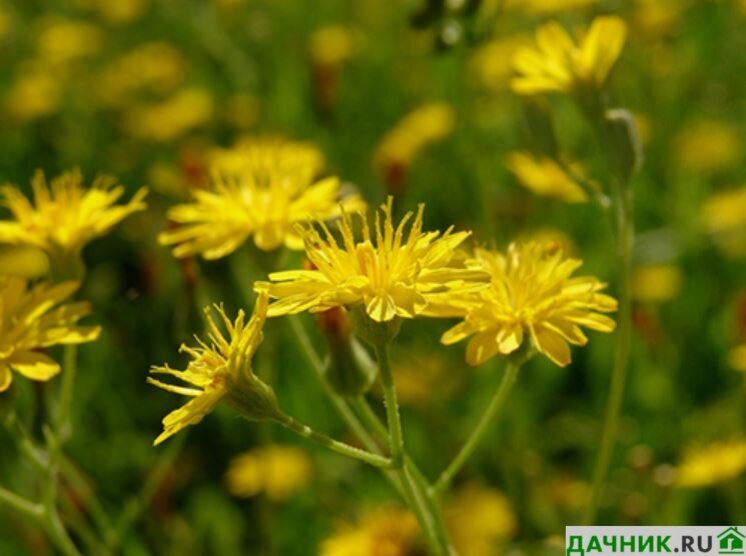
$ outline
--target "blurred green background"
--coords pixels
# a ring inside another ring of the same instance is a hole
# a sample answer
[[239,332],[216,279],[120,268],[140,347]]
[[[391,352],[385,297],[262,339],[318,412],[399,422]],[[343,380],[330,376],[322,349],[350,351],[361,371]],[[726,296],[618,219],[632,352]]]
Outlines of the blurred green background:
[[[249,304],[246,293],[262,271],[248,245],[226,260],[180,262],[154,239],[167,226],[165,211],[206,181],[205,153],[247,135],[276,135],[316,143],[327,158],[327,171],[354,185],[373,206],[393,192],[400,212],[426,202],[426,227],[442,229],[450,225],[474,230],[476,241],[503,247],[516,238],[535,236],[557,238],[615,293],[612,217],[592,203],[571,204],[531,193],[504,165],[508,152],[535,148],[538,139],[521,100],[509,91],[510,55],[541,23],[554,18],[570,29],[585,27],[597,13],[618,13],[629,23],[628,41],[612,82],[612,104],[627,107],[637,116],[645,145],[645,165],[635,181],[636,211],[634,342],[620,436],[600,514],[602,522],[617,524],[733,524],[746,522],[746,482],[737,476],[746,465],[745,365],[732,351],[746,340],[746,196],[718,197],[746,184],[744,141],[746,105],[746,3],[733,0],[543,1],[422,2],[247,0],[132,0],[0,1],[0,178],[26,190],[35,168],[51,174],[79,166],[90,181],[98,173],[114,174],[130,193],[148,184],[149,207],[85,250],[88,273],[81,297],[94,302],[94,320],[105,328],[101,340],[81,347],[74,405],[75,433],[66,451],[112,516],[134,507],[143,483],[152,487],[121,544],[123,554],[317,554],[324,538],[365,529],[393,554],[418,554],[410,535],[370,515],[397,502],[396,495],[375,471],[300,441],[276,428],[248,425],[223,408],[166,445],[152,448],[162,417],[181,401],[144,383],[150,364],[181,363],[176,347],[201,329],[200,304],[223,301],[230,313]],[[607,394],[613,338],[596,335],[565,370],[537,357],[524,369],[500,423],[462,475],[446,510],[463,554],[549,554],[552,537],[564,536],[564,526],[578,522],[587,491]],[[393,354],[404,406],[405,436],[416,461],[432,477],[450,460],[497,384],[497,360],[472,370],[463,361],[463,346],[443,347],[437,341],[449,322],[406,323]],[[340,439],[348,435],[306,368],[285,321],[268,322],[266,348],[277,355],[271,374],[281,405],[290,414]],[[226,487],[225,473],[235,455],[275,443],[303,449],[268,467],[309,460],[296,488],[278,497],[261,488],[251,497],[234,496]],[[604,186],[604,165],[587,124],[568,98],[549,101],[561,150]],[[398,158],[385,156],[386,136],[413,110],[439,102],[447,121],[427,139],[427,119],[412,128],[425,139]],[[40,532],[12,514],[0,509],[0,555],[52,553]],[[0,484],[19,492],[34,493],[33,475],[6,432],[0,429]],[[0,399],[30,420],[39,419],[38,389],[58,387],[19,380]],[[679,477],[686,461],[699,466],[707,479],[695,488],[681,488]],[[70,499],[73,509],[89,512],[84,500]],[[301,264],[300,253],[286,259],[288,269]],[[196,276],[200,295],[185,277]]]

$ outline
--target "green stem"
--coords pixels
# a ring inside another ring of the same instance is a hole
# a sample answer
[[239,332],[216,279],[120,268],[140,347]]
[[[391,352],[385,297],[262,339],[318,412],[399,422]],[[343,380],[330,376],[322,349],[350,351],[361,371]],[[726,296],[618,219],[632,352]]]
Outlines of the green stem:
[[80,556],[79,551],[69,536],[60,518],[57,508],[58,464],[60,457],[60,449],[59,442],[50,428],[45,427],[44,432],[46,440],[48,459],[47,473],[44,481],[42,502],[43,506],[43,517],[47,533],[54,544],[65,556]]
[[40,504],[36,504],[4,488],[0,487],[0,503],[33,520],[38,521],[42,518],[44,509]]
[[327,436],[312,429],[306,425],[285,414],[281,414],[277,419],[277,422],[299,435],[340,454],[362,461],[376,467],[383,468],[392,468],[392,461],[389,459],[335,440]]
[[72,434],[72,422],[70,413],[77,368],[77,345],[64,345],[62,381],[57,416],[57,428],[56,432],[57,438],[61,441],[69,439]]
[[444,556],[451,553],[444,527],[440,526],[440,516],[434,513],[431,506],[424,499],[428,496],[418,490],[408,466],[404,465],[406,453],[404,447],[401,422],[393,375],[390,364],[388,343],[382,342],[374,346],[377,359],[386,408],[390,454],[394,467],[403,487],[406,498],[411,501],[410,506],[415,513],[423,533],[433,554],[440,556]]
[[449,486],[456,475],[472,455],[502,407],[515,381],[520,366],[512,362],[508,362],[500,384],[476,426],[459,452],[450,464],[442,473],[431,489],[435,495],[441,495]]
[[632,190],[628,183],[618,185],[618,198],[615,208],[617,235],[617,248],[619,283],[619,300],[618,325],[610,389],[604,421],[600,446],[594,470],[591,494],[583,519],[584,525],[592,525],[595,521],[597,509],[609,467],[617,434],[619,418],[625,388],[632,333],[631,310],[631,260],[634,231],[632,207]]

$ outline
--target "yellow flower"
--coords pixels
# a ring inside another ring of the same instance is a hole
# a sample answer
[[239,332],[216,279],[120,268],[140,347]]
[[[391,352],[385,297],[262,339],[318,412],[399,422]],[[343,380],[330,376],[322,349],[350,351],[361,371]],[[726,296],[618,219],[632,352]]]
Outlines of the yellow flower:
[[342,529],[334,535],[323,541],[319,551],[320,556],[407,556],[412,554],[419,529],[416,520],[412,514],[399,508],[387,508],[365,514],[358,525]]
[[313,62],[323,66],[336,66],[348,60],[353,54],[355,50],[355,39],[354,35],[350,29],[341,25],[329,25],[318,29],[313,32],[309,40],[309,53]]
[[59,81],[42,68],[33,67],[22,71],[11,85],[5,97],[5,109],[10,117],[20,122],[25,122],[51,115],[56,112],[60,105],[61,89]]
[[131,214],[145,208],[144,199],[146,192],[144,188],[138,191],[129,202],[123,205],[114,205],[124,193],[123,186],[113,186],[117,182],[111,177],[98,177],[89,189],[83,188],[81,171],[73,170],[54,178],[48,186],[43,172],[39,171],[34,175],[32,182],[34,197],[33,205],[15,186],[7,185],[0,189],[0,197],[12,213],[14,220],[0,222],[0,241],[11,244],[37,246],[48,254],[52,262],[78,255],[88,242],[107,233],[111,228]]
[[500,492],[472,482],[459,490],[453,498],[446,503],[444,510],[444,517],[455,547],[460,556],[491,556],[495,554],[495,544],[510,538],[517,532],[517,521],[509,500]]
[[736,370],[741,371],[746,373],[746,344],[742,344],[731,349],[728,355],[728,362],[730,366]]
[[71,296],[78,286],[77,282],[66,282],[55,285],[43,283],[28,289],[26,280],[16,277],[0,276],[0,392],[7,390],[12,382],[11,369],[32,380],[47,381],[61,371],[58,363],[38,350],[55,345],[86,343],[94,340],[100,335],[100,326],[76,326],[77,321],[91,312],[90,304],[85,302],[74,302],[62,305],[62,301]]
[[188,132],[210,121],[213,113],[214,102],[211,94],[203,89],[192,87],[180,90],[169,98],[161,102],[135,106],[126,115],[124,125],[127,131],[135,137],[160,142],[170,142],[182,136]]
[[235,496],[244,497],[253,497],[261,492],[265,493],[268,499],[277,502],[284,501],[307,485],[312,478],[312,469],[310,459],[305,451],[297,447],[278,445],[268,445],[236,456],[231,462],[225,478],[228,491]]
[[508,88],[513,72],[512,58],[517,50],[530,44],[528,37],[521,35],[515,35],[494,40],[480,48],[475,52],[470,61],[471,70],[481,85],[492,92],[500,92]]
[[27,246],[18,246],[4,245],[0,244],[0,275],[8,275],[21,277],[29,279],[39,278],[47,274],[50,270],[49,259],[43,251],[35,247]]
[[746,185],[741,187],[712,195],[703,205],[701,209],[701,218],[705,227],[719,247],[723,250],[726,255],[737,257],[746,256]]
[[737,130],[727,122],[707,119],[689,123],[676,136],[673,143],[676,162],[679,167],[690,172],[702,174],[710,174],[727,169],[737,163],[743,153],[743,141]]
[[575,9],[582,8],[598,3],[598,0],[501,0],[506,9],[541,15],[563,12]]
[[571,360],[569,344],[584,346],[588,340],[580,326],[603,332],[610,332],[616,327],[613,319],[598,313],[617,310],[617,301],[600,292],[606,285],[593,277],[570,277],[582,264],[581,260],[564,257],[562,252],[554,246],[532,242],[523,244],[511,244],[506,254],[481,249],[477,250],[476,256],[492,276],[492,287],[463,298],[461,309],[465,320],[444,334],[441,340],[447,346],[473,335],[468,345],[466,357],[469,364],[478,365],[497,354],[507,355],[519,349],[527,334],[534,348],[559,366],[566,366]]
[[103,42],[104,35],[101,29],[87,22],[62,19],[58,18],[51,18],[42,22],[42,28],[37,40],[37,48],[41,57],[53,65],[62,65],[88,57],[96,53]]
[[268,313],[271,317],[305,311],[318,312],[341,306],[349,307],[361,304],[372,320],[379,322],[388,322],[396,317],[413,318],[419,315],[439,316],[437,309],[428,307],[430,296],[455,291],[468,291],[482,286],[487,277],[483,271],[457,266],[454,262],[457,247],[469,236],[471,232],[453,232],[451,227],[444,233],[422,231],[423,204],[419,208],[405,239],[405,227],[412,219],[413,213],[407,213],[395,230],[392,220],[392,200],[390,196],[388,202],[377,212],[373,233],[364,213],[358,214],[362,227],[362,241],[355,241],[352,215],[344,214],[341,224],[342,241],[341,246],[322,222],[323,236],[312,224],[301,229],[305,241],[306,255],[315,269],[309,270],[292,270],[270,274],[270,296],[277,299],[270,307]]
[[[515,176],[520,184],[538,195],[558,198],[570,203],[579,203],[588,201],[586,193],[566,171],[555,161],[547,157],[536,158],[526,152],[512,152],[507,155],[506,166]],[[577,174],[581,174],[582,170],[576,163],[572,170]]]
[[357,210],[364,206],[360,197],[354,194],[345,196],[338,177],[329,177],[315,181],[323,159],[315,148],[303,144],[270,139],[261,139],[240,144],[234,149],[215,153],[211,166],[212,185],[209,190],[194,190],[194,202],[176,206],[167,213],[171,220],[184,226],[161,233],[159,243],[166,245],[175,245],[173,253],[177,258],[200,254],[206,259],[218,259],[231,253],[251,237],[258,248],[267,251],[286,246],[293,249],[302,249],[303,243],[295,229],[295,225],[313,218],[327,220],[340,216],[341,208]]
[[670,300],[678,297],[682,288],[683,280],[683,274],[679,268],[674,265],[668,264],[659,264],[636,267],[633,272],[632,279],[632,294],[634,298],[640,301],[653,302],[661,302]]
[[571,92],[583,89],[599,89],[604,86],[610,73],[622,50],[626,36],[626,25],[621,18],[614,16],[602,16],[595,19],[587,32],[577,44],[559,23],[551,22],[539,28],[536,35],[537,47],[526,48],[517,52],[514,58],[514,66],[519,75],[511,83],[514,92],[528,95],[549,92]]
[[408,166],[419,152],[428,145],[444,138],[450,134],[455,125],[455,115],[453,110],[448,104],[440,102],[434,102],[422,106],[406,115],[399,123],[385,135],[374,156],[374,162],[379,171],[384,171],[392,164]]
[[683,458],[676,472],[676,486],[680,487],[691,488],[703,487],[736,478],[746,469],[746,441],[739,439],[730,441],[716,442],[695,450],[690,450]]
[[244,416],[253,420],[271,419],[277,415],[276,401],[272,389],[253,374],[251,360],[263,336],[262,331],[265,319],[268,298],[266,292],[260,292],[251,318],[246,323],[244,310],[240,310],[235,320],[231,322],[220,305],[215,307],[227,331],[227,335],[223,334],[206,308],[205,312],[209,327],[209,345],[197,338],[198,346],[192,347],[182,344],[180,351],[187,353],[192,359],[184,371],[175,370],[166,365],[152,367],[151,373],[171,375],[193,386],[189,387],[171,385],[149,377],[148,382],[168,391],[194,398],[185,405],[169,414],[163,419],[164,431],[153,443],[157,445],[188,426],[197,424],[222,401],[226,401]]

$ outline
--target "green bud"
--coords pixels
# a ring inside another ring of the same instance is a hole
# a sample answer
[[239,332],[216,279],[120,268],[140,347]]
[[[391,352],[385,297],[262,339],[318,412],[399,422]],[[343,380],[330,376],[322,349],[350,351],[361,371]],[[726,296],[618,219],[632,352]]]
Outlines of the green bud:
[[401,326],[401,319],[395,316],[392,320],[385,322],[379,322],[372,319],[365,310],[362,304],[358,304],[349,311],[353,330],[356,336],[367,343],[373,346],[378,346],[388,344],[392,342],[398,334]]
[[281,415],[274,390],[268,385],[250,372],[246,372],[227,378],[226,383],[227,392],[224,400],[245,418],[252,421],[277,420]]
[[637,126],[633,116],[629,110],[617,108],[607,110],[604,114],[605,121],[612,147],[614,160],[620,177],[627,183],[639,170],[643,161],[643,150]]

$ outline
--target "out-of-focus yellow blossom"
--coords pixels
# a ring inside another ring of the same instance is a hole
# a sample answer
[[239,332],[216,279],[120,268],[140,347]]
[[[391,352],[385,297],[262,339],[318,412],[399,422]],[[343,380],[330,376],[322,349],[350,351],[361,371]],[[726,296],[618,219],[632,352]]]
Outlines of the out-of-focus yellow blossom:
[[336,66],[348,60],[354,55],[355,49],[355,37],[352,31],[347,27],[340,25],[329,25],[318,29],[313,32],[310,37],[308,46],[311,59],[314,63],[325,66]]
[[447,362],[440,356],[424,351],[418,351],[414,356],[394,365],[394,372],[399,403],[424,408],[432,405],[437,396],[447,397],[449,392],[452,392],[456,383],[454,375],[447,367]]
[[107,65],[96,79],[95,93],[102,104],[108,107],[124,107],[129,101],[131,96],[141,90],[162,94],[171,91],[184,80],[186,63],[182,53],[169,43],[161,42],[152,42],[143,44]]
[[632,17],[633,25],[635,29],[645,36],[652,38],[659,38],[668,34],[676,28],[683,12],[687,6],[686,0],[636,0]]
[[701,217],[704,225],[715,241],[725,254],[734,257],[746,256],[746,185],[738,188],[713,195],[704,203],[701,209]]
[[150,0],[93,0],[91,8],[105,21],[112,24],[124,24],[133,22],[140,18],[147,10],[150,4]]
[[21,277],[30,279],[42,277],[49,272],[49,259],[43,251],[35,247],[27,246],[16,246],[0,244],[0,275],[7,275]]
[[247,129],[256,123],[259,113],[259,102],[257,98],[249,94],[243,93],[237,93],[227,98],[222,104],[223,117],[225,121],[236,128],[243,130]]
[[54,285],[44,283],[28,288],[25,279],[0,275],[0,392],[9,389],[13,379],[11,370],[33,380],[47,381],[60,372],[60,365],[39,350],[56,345],[85,343],[97,339],[100,333],[100,326],[77,326],[77,321],[91,312],[90,304],[85,302],[61,303],[72,295],[79,285],[75,282],[66,282]]
[[407,556],[413,553],[419,529],[415,517],[410,513],[399,508],[385,508],[364,515],[356,526],[348,526],[322,542],[319,552],[319,556]]
[[742,344],[731,349],[728,355],[728,362],[731,367],[739,371],[746,372],[746,344]]
[[13,18],[9,12],[1,8],[0,9],[0,41],[4,39],[9,35],[11,30],[13,26]]
[[[386,322],[398,317],[413,318],[419,315],[440,316],[437,307],[429,307],[429,298],[433,295],[447,298],[450,292],[472,291],[483,286],[488,277],[484,271],[465,267],[454,263],[457,248],[469,236],[471,232],[452,232],[452,227],[444,232],[422,232],[423,204],[415,215],[409,211],[395,229],[392,214],[393,200],[390,196],[388,201],[376,214],[373,232],[364,213],[358,213],[363,235],[361,242],[355,240],[352,214],[344,214],[340,225],[343,240],[340,245],[322,221],[322,234],[311,224],[302,229],[307,257],[313,265],[313,270],[292,270],[270,274],[270,296],[278,300],[269,307],[269,316],[277,316],[305,311],[320,312],[334,307],[362,305],[370,318],[378,322]],[[405,226],[412,221],[408,234],[405,239]]]
[[472,336],[467,347],[466,360],[471,365],[478,365],[498,354],[508,355],[519,349],[527,334],[535,349],[559,366],[566,366],[571,360],[569,344],[584,346],[588,340],[580,326],[601,332],[611,332],[615,327],[615,321],[599,313],[616,311],[617,301],[600,292],[607,285],[592,277],[570,277],[583,263],[577,259],[566,258],[556,245],[534,243],[510,244],[506,254],[477,248],[476,257],[492,275],[492,287],[461,299],[453,298],[454,312],[461,312],[465,320],[445,333],[441,340],[446,346]]
[[[506,166],[514,175],[519,183],[537,195],[557,198],[570,203],[580,203],[585,202],[589,199],[581,186],[555,161],[547,157],[535,157],[526,152],[512,152],[506,156]],[[571,164],[572,171],[578,175],[583,175],[583,171],[579,164]]]
[[37,41],[37,47],[40,57],[53,65],[62,65],[88,57],[96,53],[101,47],[104,37],[102,30],[91,23],[55,18],[42,22]]
[[676,477],[675,486],[683,488],[695,488],[708,486],[733,479],[737,477],[746,470],[746,441],[742,439],[737,440],[717,442],[692,450],[685,454],[676,471]]
[[743,141],[737,130],[731,124],[721,121],[707,119],[690,123],[686,125],[674,140],[674,153],[676,162],[679,167],[692,172],[706,174],[714,173],[732,166],[739,160],[743,152]]
[[653,126],[649,117],[643,114],[637,113],[633,114],[635,123],[637,128],[640,140],[643,146],[648,145],[653,136]]
[[493,92],[500,92],[507,89],[513,74],[512,58],[517,50],[530,44],[530,39],[524,35],[515,35],[494,40],[476,50],[470,61],[471,71],[480,85]]
[[683,283],[683,273],[677,266],[669,264],[657,264],[636,267],[633,271],[632,280],[632,294],[634,299],[645,302],[662,302],[671,300],[679,296]]
[[197,424],[223,400],[227,402],[248,418],[255,420],[271,419],[277,416],[276,400],[273,391],[254,374],[252,368],[252,358],[262,339],[268,298],[265,292],[259,292],[253,314],[247,323],[244,311],[240,309],[235,320],[231,322],[220,305],[215,308],[227,332],[223,334],[207,308],[205,312],[209,330],[208,336],[209,344],[196,337],[198,346],[194,347],[182,344],[180,351],[187,353],[192,359],[184,371],[171,369],[168,365],[151,367],[151,373],[171,375],[190,385],[189,387],[171,385],[149,377],[148,382],[165,390],[192,398],[188,403],[167,415],[163,420],[164,431],[155,439],[154,446],[159,444],[188,426]]
[[5,110],[12,119],[21,122],[25,122],[48,116],[56,112],[60,106],[62,90],[59,81],[41,68],[31,68],[22,71],[14,80],[5,96]]
[[141,188],[127,204],[115,205],[125,192],[123,186],[115,186],[116,179],[104,176],[97,177],[90,188],[83,188],[83,178],[80,171],[74,170],[53,178],[48,186],[43,171],[37,171],[32,180],[33,203],[14,186],[5,184],[0,190],[0,198],[3,204],[10,209],[14,220],[0,220],[0,241],[16,245],[28,245],[37,247],[45,251],[53,262],[58,259],[78,254],[88,242],[105,234],[114,226],[131,214],[145,209],[144,198],[148,190]]
[[149,185],[154,191],[158,193],[176,197],[183,197],[187,195],[188,189],[184,174],[177,165],[163,162],[157,162],[150,166],[147,172],[147,177]]
[[587,7],[598,3],[598,0],[503,0],[503,4],[506,9],[540,15],[554,14]]
[[303,243],[295,226],[310,219],[328,220],[338,217],[342,210],[360,210],[364,205],[360,197],[354,194],[344,196],[339,178],[331,177],[315,181],[323,159],[317,149],[304,143],[288,142],[277,139],[262,138],[240,143],[235,149],[217,151],[212,157],[211,170],[212,184],[209,190],[194,190],[194,202],[177,206],[169,210],[169,219],[183,226],[162,233],[159,237],[160,244],[175,245],[173,252],[175,256],[182,257],[200,254],[206,259],[215,259],[227,256],[252,236],[258,249],[272,250],[285,246],[294,249],[303,249]]
[[558,22],[551,22],[540,27],[536,34],[537,46],[521,49],[514,55],[514,67],[518,74],[510,83],[514,92],[527,95],[551,92],[573,92],[586,89],[600,89],[605,85],[610,73],[622,51],[626,37],[626,23],[618,16],[600,16],[595,19],[588,30],[576,44],[572,38]]
[[294,446],[274,445],[268,445],[239,455],[232,459],[225,478],[227,488],[230,493],[239,497],[252,497],[264,492],[269,500],[276,502],[282,502],[303,488],[310,482],[312,475],[312,467],[310,459],[305,451]]
[[458,555],[464,556],[492,556],[499,552],[495,545],[512,537],[517,532],[517,520],[509,501],[501,492],[472,482],[457,492],[455,496],[445,504],[444,517]]
[[455,115],[453,110],[447,103],[435,102],[423,106],[408,114],[385,135],[374,156],[375,166],[384,172],[390,164],[408,166],[419,152],[428,145],[444,138],[451,133],[455,125]]
[[160,142],[170,142],[182,136],[188,132],[210,121],[213,114],[214,106],[213,98],[210,93],[203,89],[193,87],[182,89],[169,98],[159,103],[140,105],[135,107],[129,111],[125,118],[125,127],[133,136]]
[[551,479],[545,487],[545,492],[547,496],[557,507],[572,511],[577,511],[586,507],[590,498],[591,488],[587,482],[581,481],[568,476],[558,476]]

